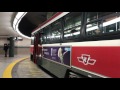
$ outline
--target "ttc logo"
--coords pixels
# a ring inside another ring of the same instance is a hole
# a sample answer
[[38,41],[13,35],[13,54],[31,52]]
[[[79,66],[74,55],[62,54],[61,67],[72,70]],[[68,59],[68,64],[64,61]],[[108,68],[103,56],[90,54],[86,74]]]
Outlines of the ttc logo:
[[94,65],[96,61],[95,59],[91,59],[90,55],[84,54],[83,53],[81,57],[77,57],[78,61],[84,64],[85,65],[89,65],[87,64]]

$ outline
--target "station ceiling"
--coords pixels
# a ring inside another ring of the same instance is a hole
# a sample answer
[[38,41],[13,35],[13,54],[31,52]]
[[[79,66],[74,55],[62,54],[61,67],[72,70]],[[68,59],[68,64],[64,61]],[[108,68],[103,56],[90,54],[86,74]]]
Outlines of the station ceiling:
[[[22,19],[20,22],[18,27],[21,33],[23,33],[25,35],[30,37],[31,36],[31,32],[36,28],[42,23],[48,19],[50,14],[54,14],[57,12],[28,12]],[[5,37],[15,36],[19,36],[19,35],[13,28],[13,21],[15,17],[18,12],[0,12],[0,38]]]
[[23,18],[20,23],[19,25],[19,29],[21,32],[22,33],[30,37],[31,36],[31,32],[36,28],[42,23],[47,20],[47,12],[28,12]]
[[12,23],[16,14],[16,12],[0,12],[0,36],[1,38],[13,36],[17,36],[19,34],[13,30]]

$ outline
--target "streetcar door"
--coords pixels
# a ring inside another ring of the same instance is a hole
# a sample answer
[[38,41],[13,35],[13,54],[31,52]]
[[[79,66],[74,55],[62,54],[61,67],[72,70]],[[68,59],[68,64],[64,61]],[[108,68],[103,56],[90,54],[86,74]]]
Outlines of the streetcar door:
[[38,56],[41,60],[42,54],[42,40],[41,42],[42,35],[43,34],[39,33],[39,37],[38,48]]
[[38,56],[37,59],[37,64],[40,65],[41,65],[42,55],[42,33],[40,31],[38,38],[39,36],[38,40],[38,44],[37,55]]
[[34,45],[34,36],[31,37],[31,41],[30,54],[30,58],[33,62],[33,57]]
[[34,40],[34,48],[33,55],[34,63],[36,63],[38,55],[38,48],[39,36],[40,35],[36,34]]

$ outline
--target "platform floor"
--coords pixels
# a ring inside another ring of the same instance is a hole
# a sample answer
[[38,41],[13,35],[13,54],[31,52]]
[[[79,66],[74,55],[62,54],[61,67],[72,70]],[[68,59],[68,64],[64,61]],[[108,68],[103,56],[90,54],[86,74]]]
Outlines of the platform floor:
[[12,77],[15,78],[51,78],[53,77],[49,75],[42,70],[35,64],[29,59],[25,60],[24,60],[15,65],[12,71]]
[[[49,75],[42,70],[35,64],[29,59],[31,58],[29,58],[25,60],[23,60],[19,62],[20,59],[27,57],[29,57],[29,55],[16,55],[13,57],[4,57],[4,55],[0,55],[0,78],[3,78],[8,78],[6,77],[8,74],[12,73],[10,74],[12,74],[12,78],[53,78],[53,77]],[[8,67],[12,64],[16,62],[17,60],[18,64],[17,62],[13,67],[11,71],[10,69],[7,73],[6,70],[7,68],[8,70]],[[6,71],[6,75],[7,74],[6,76],[5,74],[5,77],[4,77],[4,75]]]
[[4,57],[4,55],[0,55],[0,78],[2,78],[2,76],[4,72],[4,71],[8,66],[9,64],[21,58],[29,56],[27,55],[16,55],[13,57]]

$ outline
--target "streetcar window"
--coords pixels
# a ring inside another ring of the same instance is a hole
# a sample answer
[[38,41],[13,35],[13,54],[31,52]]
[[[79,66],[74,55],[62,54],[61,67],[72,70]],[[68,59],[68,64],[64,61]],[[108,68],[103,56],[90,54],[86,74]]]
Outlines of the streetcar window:
[[43,30],[44,35],[43,33],[42,38],[42,44],[47,44],[49,41],[49,31],[48,27],[45,27]]
[[39,40],[38,44],[40,44],[41,45],[43,41],[42,37],[43,33],[42,29],[41,31],[40,29],[39,36]]
[[87,17],[87,23],[92,21],[98,19],[98,15],[97,12],[88,12]]
[[87,24],[86,29],[87,35],[98,35],[102,33],[103,33],[102,27],[102,23],[100,22],[94,22],[90,24]]
[[115,32],[116,30],[116,23],[109,25],[103,28],[106,30],[103,30],[107,32],[105,33],[110,32]]
[[79,12],[73,12],[75,13],[71,13],[65,17],[65,25],[64,30],[66,30],[74,27],[77,26],[81,25],[81,13]]
[[82,27],[78,27],[64,31],[64,38],[67,39],[77,38],[78,37],[80,33],[80,28]]
[[62,26],[60,20],[57,21],[51,24],[51,33],[52,31],[50,38],[51,38],[51,42],[54,42],[52,43],[56,42],[60,42],[62,36],[61,32],[62,30]]
[[[45,32],[42,36],[42,41],[41,39],[42,44],[45,44],[46,40],[46,36]],[[42,32],[44,32],[44,29],[42,29]]]
[[83,13],[79,12],[76,12],[68,14],[65,18],[65,22],[64,33],[64,39],[73,39],[78,38],[80,34],[81,24],[81,14]]
[[116,12],[98,12],[98,18],[99,18],[112,14]]
[[109,17],[104,19],[103,22],[103,29],[105,33],[107,33],[116,32],[119,25],[117,25],[120,21],[119,19],[120,17],[119,17],[115,15],[116,16]]
[[[119,31],[119,25],[120,19],[119,21],[120,17],[116,16],[118,15],[116,13],[118,12],[91,12],[89,13],[88,11],[87,16],[87,21],[86,28],[86,32],[88,36],[95,35],[100,35],[105,33],[109,33]],[[116,15],[114,15],[115,13]]]
[[118,22],[117,25],[117,31],[120,31],[120,22]]
[[46,34],[42,36],[45,36],[43,38],[45,39],[45,43],[48,43],[46,44],[50,43],[51,38],[50,27],[51,26],[48,26],[44,28],[43,33],[44,33]]
[[116,12],[88,12],[87,15],[87,23],[88,23],[92,21],[96,20],[105,16],[115,13]]

